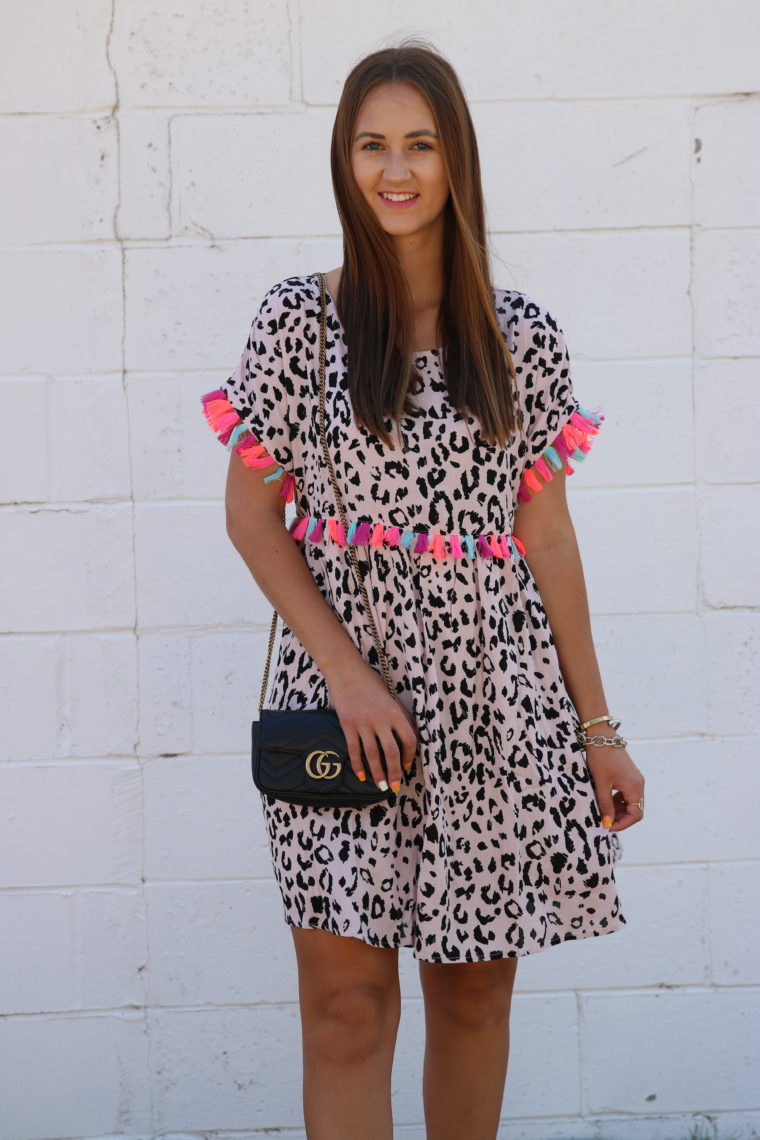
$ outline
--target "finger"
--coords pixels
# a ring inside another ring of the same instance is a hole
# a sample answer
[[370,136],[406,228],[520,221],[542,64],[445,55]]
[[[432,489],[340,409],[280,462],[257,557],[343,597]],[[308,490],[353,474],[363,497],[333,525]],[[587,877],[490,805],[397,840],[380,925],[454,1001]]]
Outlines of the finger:
[[373,729],[366,729],[360,732],[360,738],[365,764],[369,770],[371,777],[380,789],[384,791],[388,791],[388,785],[382,763],[375,733]]
[[596,788],[599,809],[602,817],[602,826],[610,830],[615,822],[616,811],[611,786],[604,787],[600,786]]
[[399,793],[401,783],[401,754],[398,742],[398,738],[395,731],[385,731],[378,738],[384,759],[388,782],[395,795]]
[[367,778],[367,773],[362,759],[360,747],[360,739],[358,733],[354,730],[341,725],[346,741],[349,757],[349,762],[354,773],[360,781],[364,782]]

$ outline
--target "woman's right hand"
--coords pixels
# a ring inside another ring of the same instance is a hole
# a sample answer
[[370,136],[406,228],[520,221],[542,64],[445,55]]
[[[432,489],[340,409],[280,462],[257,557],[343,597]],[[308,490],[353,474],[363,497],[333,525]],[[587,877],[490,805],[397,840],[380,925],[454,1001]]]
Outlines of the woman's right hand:
[[[329,692],[330,703],[337,713],[347,744],[352,769],[360,780],[368,768],[372,779],[379,785],[386,779],[395,792],[399,791],[403,767],[408,771],[413,763],[418,741],[418,733],[412,715],[397,698],[391,697],[382,675],[365,661],[353,659],[342,663],[325,674]],[[366,760],[366,766],[362,758],[362,746]],[[380,747],[385,759],[384,771]]]

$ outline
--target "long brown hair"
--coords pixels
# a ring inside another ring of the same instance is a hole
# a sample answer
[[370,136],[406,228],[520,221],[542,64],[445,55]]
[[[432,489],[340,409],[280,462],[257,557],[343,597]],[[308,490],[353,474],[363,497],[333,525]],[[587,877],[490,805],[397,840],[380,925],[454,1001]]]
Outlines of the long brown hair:
[[444,286],[438,321],[438,343],[444,347],[442,362],[451,406],[477,416],[484,440],[505,446],[521,419],[514,366],[497,317],[490,278],[485,215],[477,141],[465,94],[450,62],[424,42],[415,38],[371,53],[356,64],[346,78],[333,125],[330,156],[333,187],[343,233],[343,267],[335,301],[346,335],[348,388],[355,417],[365,428],[392,447],[385,418],[399,419],[414,410],[408,396],[414,382],[414,302],[390,235],[386,234],[355,182],[351,161],[353,136],[360,107],[371,89],[381,83],[407,82],[416,86],[432,108],[450,189],[444,216]]

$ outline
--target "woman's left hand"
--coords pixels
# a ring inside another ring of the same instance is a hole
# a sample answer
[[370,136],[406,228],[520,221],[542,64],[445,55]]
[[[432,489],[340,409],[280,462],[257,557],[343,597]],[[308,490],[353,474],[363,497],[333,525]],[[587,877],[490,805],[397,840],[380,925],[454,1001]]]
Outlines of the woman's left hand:
[[610,831],[621,831],[642,820],[644,814],[635,802],[644,796],[644,777],[624,748],[605,746],[589,745],[586,750],[587,764],[593,780],[602,818],[612,820]]

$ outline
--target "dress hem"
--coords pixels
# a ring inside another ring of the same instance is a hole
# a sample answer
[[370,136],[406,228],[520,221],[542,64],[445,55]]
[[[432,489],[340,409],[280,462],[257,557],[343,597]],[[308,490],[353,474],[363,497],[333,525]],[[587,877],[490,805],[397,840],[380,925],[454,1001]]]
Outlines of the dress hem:
[[414,960],[445,964],[464,964],[501,959],[507,957],[520,957],[541,952],[569,941],[580,941],[613,933],[623,929],[627,924],[627,920],[620,913],[615,919],[611,919],[608,927],[598,930],[588,930],[578,933],[568,932],[559,940],[533,944],[526,948],[483,952],[483,957],[474,956],[471,951],[464,952],[460,958],[445,958],[439,954],[426,955],[416,953],[416,942],[410,938],[392,942],[387,939],[374,939],[362,933],[354,934],[338,934],[326,924],[305,924],[294,921],[286,915],[284,919],[286,925],[300,929],[320,929],[340,937],[354,937],[368,945],[383,949],[393,949],[408,948],[412,949]]

